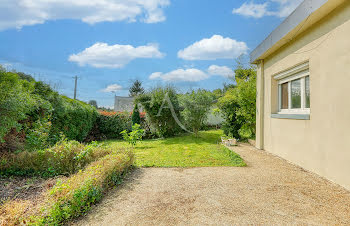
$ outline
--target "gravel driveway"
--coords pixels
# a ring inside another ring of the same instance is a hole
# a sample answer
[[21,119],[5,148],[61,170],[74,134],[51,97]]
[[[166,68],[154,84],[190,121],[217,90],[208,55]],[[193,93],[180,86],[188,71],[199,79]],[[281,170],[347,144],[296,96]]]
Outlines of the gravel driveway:
[[176,168],[147,168],[137,169],[125,182],[123,186],[110,192],[106,198],[98,205],[92,208],[89,215],[74,223],[79,225],[229,225],[263,224],[267,225],[276,224],[283,225],[287,224],[306,225],[350,225],[350,193],[346,190],[300,168],[290,164],[281,159],[247,145],[233,148],[247,163],[249,167],[237,168],[233,167],[197,168],[182,169]]

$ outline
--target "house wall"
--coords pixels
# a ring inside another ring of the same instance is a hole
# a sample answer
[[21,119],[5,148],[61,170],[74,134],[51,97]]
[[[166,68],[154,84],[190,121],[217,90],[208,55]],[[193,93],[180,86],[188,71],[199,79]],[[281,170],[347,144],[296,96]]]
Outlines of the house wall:
[[115,96],[114,111],[119,112],[132,112],[134,108],[134,98],[132,97],[121,97]]
[[[306,169],[316,173],[349,189],[350,189],[350,1],[346,1],[327,16],[300,35],[296,37],[288,44],[264,60],[259,66],[258,74],[262,76],[263,85],[258,85],[258,100],[261,93],[263,104],[258,101],[258,110],[264,111],[257,117],[257,148],[260,144],[267,151],[282,157]],[[309,60],[311,104],[310,111],[310,120],[300,120],[271,118],[271,114],[276,113],[277,109],[277,86],[274,80],[273,75],[299,64]],[[260,142],[259,137],[262,137]]]

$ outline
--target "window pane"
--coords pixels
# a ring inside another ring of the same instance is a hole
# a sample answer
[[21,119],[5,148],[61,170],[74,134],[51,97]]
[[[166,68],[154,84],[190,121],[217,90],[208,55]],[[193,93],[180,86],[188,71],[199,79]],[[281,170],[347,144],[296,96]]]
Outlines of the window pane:
[[291,108],[293,109],[297,109],[301,108],[301,79],[298,79],[291,82],[291,99],[292,97],[291,104],[292,105]]
[[310,87],[309,82],[310,84],[309,77],[308,75],[306,78],[305,76],[305,99],[306,97],[305,104],[305,108],[310,108]]
[[283,83],[285,84],[281,84],[281,109],[288,109],[288,83]]

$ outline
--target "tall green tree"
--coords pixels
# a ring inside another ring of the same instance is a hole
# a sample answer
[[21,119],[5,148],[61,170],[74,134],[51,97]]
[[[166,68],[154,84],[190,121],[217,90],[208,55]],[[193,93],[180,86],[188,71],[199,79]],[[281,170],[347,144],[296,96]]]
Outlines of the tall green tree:
[[215,95],[211,92],[204,90],[199,89],[199,90],[186,94],[180,96],[180,103],[184,110],[181,113],[182,117],[185,121],[185,125],[189,127],[195,134],[197,137],[199,131],[207,118],[208,114],[215,99]]
[[95,100],[91,100],[87,103],[92,106],[93,106],[97,109],[98,108],[97,101]]
[[142,86],[142,82],[139,80],[135,80],[129,90],[129,96],[134,97],[138,96],[139,95],[144,93],[144,88]]

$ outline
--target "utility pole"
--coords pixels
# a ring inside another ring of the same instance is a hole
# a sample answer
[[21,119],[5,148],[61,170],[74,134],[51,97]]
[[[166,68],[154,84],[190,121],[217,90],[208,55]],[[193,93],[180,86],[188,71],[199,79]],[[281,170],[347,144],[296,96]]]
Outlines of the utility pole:
[[76,99],[77,87],[77,81],[78,77],[77,76],[73,77],[75,78],[75,82],[74,95],[74,99]]

